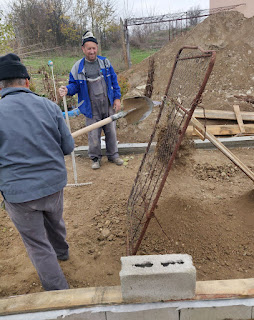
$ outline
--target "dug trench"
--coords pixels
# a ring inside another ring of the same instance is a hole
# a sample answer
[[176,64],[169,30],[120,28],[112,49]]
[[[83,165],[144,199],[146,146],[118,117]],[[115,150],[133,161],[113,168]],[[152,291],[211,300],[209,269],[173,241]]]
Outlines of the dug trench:
[[[176,162],[168,177],[155,213],[160,225],[153,218],[137,254],[157,254],[186,253],[191,255],[197,271],[197,280],[203,280],[246,278],[253,277],[254,261],[253,235],[254,223],[253,215],[254,209],[254,199],[253,182],[229,161],[226,157],[216,150],[194,150],[184,161]],[[103,158],[101,170],[92,170],[90,160],[85,157],[76,157],[78,182],[89,182],[93,184],[77,187],[66,187],[64,193],[64,217],[67,229],[67,237],[70,247],[70,260],[60,263],[71,288],[120,285],[119,273],[121,268],[120,257],[126,255],[126,206],[132,185],[143,156],[143,154],[123,156],[127,165],[118,167]],[[5,211],[0,209],[0,229],[1,251],[0,270],[1,276],[0,293],[2,297],[43,291],[36,273],[27,255],[21,239]],[[254,149],[235,149],[233,153],[251,168],[254,154]],[[69,182],[73,182],[71,157],[67,155],[66,160]]]

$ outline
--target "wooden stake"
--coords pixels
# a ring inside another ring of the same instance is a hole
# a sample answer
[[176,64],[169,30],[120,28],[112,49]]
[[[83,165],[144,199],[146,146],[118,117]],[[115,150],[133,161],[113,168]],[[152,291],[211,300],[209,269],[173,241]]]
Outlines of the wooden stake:
[[236,117],[239,128],[241,133],[245,133],[245,130],[242,117],[240,111],[239,105],[233,105],[234,110]]

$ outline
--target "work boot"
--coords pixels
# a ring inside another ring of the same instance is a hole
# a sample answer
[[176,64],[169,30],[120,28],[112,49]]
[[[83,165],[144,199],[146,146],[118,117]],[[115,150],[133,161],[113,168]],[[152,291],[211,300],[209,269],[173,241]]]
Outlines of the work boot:
[[67,252],[66,254],[60,255],[57,256],[57,259],[62,261],[66,261],[69,260],[69,255]]
[[93,160],[92,169],[94,169],[95,170],[100,168],[100,160],[98,158],[94,158]]
[[119,166],[123,165],[124,161],[118,157],[119,158],[109,159],[108,158],[109,162],[110,162],[114,163]]

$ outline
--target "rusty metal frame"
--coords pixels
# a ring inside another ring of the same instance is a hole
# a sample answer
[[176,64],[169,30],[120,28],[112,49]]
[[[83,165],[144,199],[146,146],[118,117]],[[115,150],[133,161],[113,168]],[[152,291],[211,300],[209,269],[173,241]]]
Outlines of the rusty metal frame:
[[[141,163],[138,173],[135,179],[133,187],[134,187],[138,179],[147,156],[157,129],[164,107],[165,102],[169,98],[168,94],[169,90],[177,65],[179,61],[189,59],[189,57],[181,58],[181,54],[183,50],[187,49],[194,50],[198,50],[202,53],[198,56],[194,56],[190,59],[193,59],[205,57],[210,58],[210,61],[203,80],[198,92],[195,97],[191,103],[191,108],[188,110],[186,109],[175,101],[174,102],[181,111],[187,115],[187,118],[180,133],[178,140],[175,146],[161,181],[155,197],[153,201],[150,209],[146,211],[142,218],[146,215],[146,219],[139,237],[134,247],[130,245],[131,241],[129,231],[129,229],[127,235],[127,255],[135,255],[142,241],[151,219],[154,215],[155,210],[160,196],[166,181],[167,177],[182,141],[194,111],[196,107],[199,103],[203,92],[213,68],[215,61],[216,54],[215,51],[206,51],[199,47],[191,46],[184,46],[178,51],[165,92],[160,109],[154,128],[154,129],[147,147],[146,152]],[[132,187],[131,196],[134,189]]]

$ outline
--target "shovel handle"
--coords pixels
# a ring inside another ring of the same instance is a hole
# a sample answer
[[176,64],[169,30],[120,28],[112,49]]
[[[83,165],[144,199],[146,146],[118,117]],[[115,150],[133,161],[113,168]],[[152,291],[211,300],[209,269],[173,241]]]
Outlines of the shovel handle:
[[93,124],[81,129],[76,131],[72,133],[72,137],[75,138],[81,135],[103,126],[112,122],[114,120],[110,117],[108,117],[104,119]]

